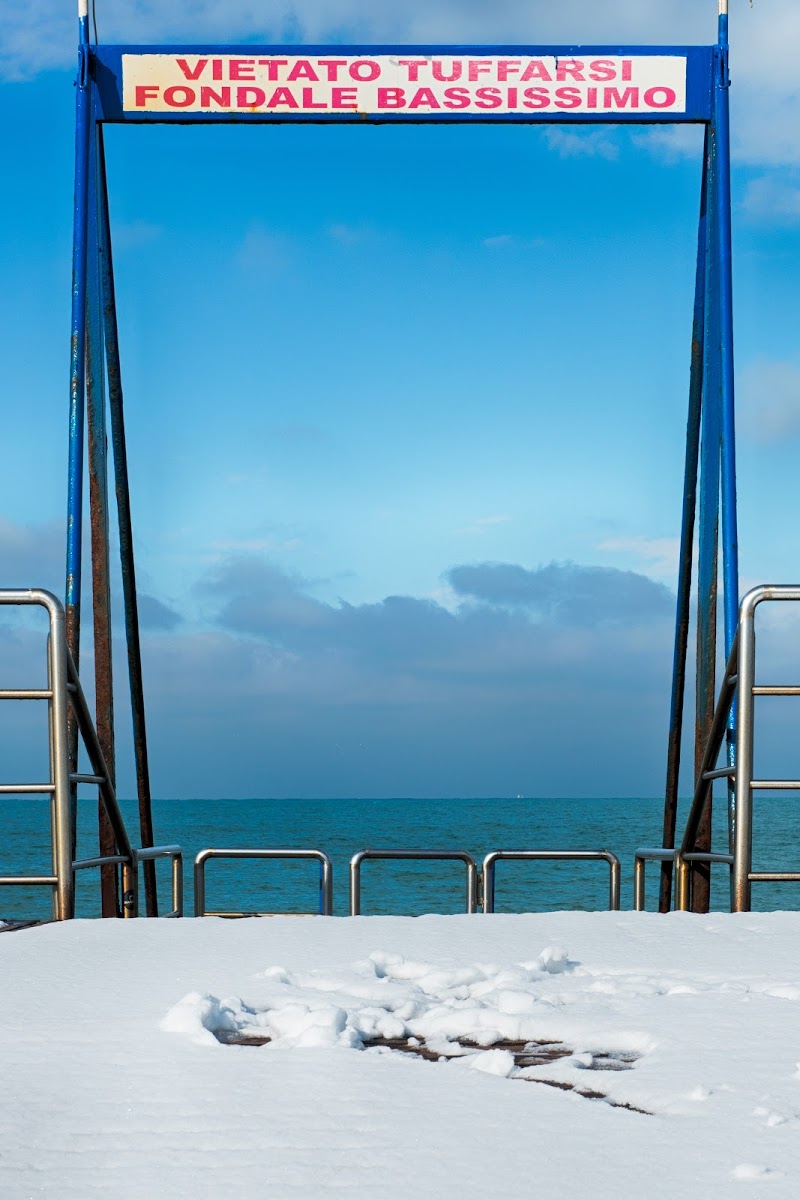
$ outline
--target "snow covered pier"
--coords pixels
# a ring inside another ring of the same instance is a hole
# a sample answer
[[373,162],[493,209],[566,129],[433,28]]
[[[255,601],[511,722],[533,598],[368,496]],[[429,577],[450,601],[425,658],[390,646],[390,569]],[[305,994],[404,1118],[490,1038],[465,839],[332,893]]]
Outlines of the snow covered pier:
[[[12,1200],[35,1196],[88,1200],[92,1197],[318,1197],[332,1195],[461,1197],[465,1194],[618,1197],[660,1194],[795,1197],[800,1186],[800,962],[800,913],[736,914],[554,913],[550,914],[400,918],[296,919],[66,922],[42,926],[0,939],[0,1060],[2,1067],[0,1194]],[[534,1065],[520,1065],[520,1044],[561,1047]],[[425,1047],[424,1056],[374,1045],[380,1039]],[[236,1039],[267,1040],[259,1048],[222,1044]]]

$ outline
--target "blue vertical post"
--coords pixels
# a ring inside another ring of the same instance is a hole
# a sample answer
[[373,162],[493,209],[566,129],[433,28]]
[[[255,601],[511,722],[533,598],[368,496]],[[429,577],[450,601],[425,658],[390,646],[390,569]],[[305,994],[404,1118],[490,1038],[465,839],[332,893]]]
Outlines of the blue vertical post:
[[[724,592],[724,632],[726,661],[730,652],[738,621],[739,593],[735,434],[732,270],[729,91],[730,84],[728,60],[728,0],[721,0],[714,94],[714,121],[718,146],[718,217],[716,235],[719,243],[720,341],[722,540]],[[736,711],[734,706],[729,721],[727,735],[727,757],[729,766],[736,766]],[[735,796],[732,779],[728,786],[728,812],[729,840],[732,848],[735,822]]]
[[[675,631],[662,846],[673,848],[675,844],[680,768],[692,580],[692,568],[697,490],[703,381],[708,242],[708,222],[707,218],[709,133],[706,127],[703,156],[690,365],[689,399],[686,434],[685,464]],[[668,859],[661,864],[659,912],[669,912],[671,905],[673,863]]]
[[[88,202],[91,107],[91,88],[89,54],[88,0],[78,0],[79,36],[76,88],[76,119],[71,318],[67,528],[65,607],[67,644],[77,667],[79,663],[80,637],[85,401]],[[76,770],[78,757],[78,729],[74,711],[69,707],[67,743],[70,771]],[[76,850],[76,825],[77,787],[71,784],[72,858]]]
[[[704,378],[699,509],[699,551],[698,555],[695,774],[696,783],[714,713],[717,640],[717,596],[719,539],[721,431],[720,378],[720,271],[718,225],[719,214],[718,153],[716,131],[712,123],[707,141],[708,201],[708,238],[704,365]],[[707,864],[697,864],[692,871],[692,907],[694,911],[708,911],[710,899],[710,871]],[[699,826],[695,849],[709,850],[711,842],[712,802],[710,798]]]
[[71,330],[67,542],[66,575],[66,622],[68,643],[77,665],[79,657],[82,538],[85,387],[89,151],[91,115],[91,86],[89,72],[88,0],[79,0],[79,48],[76,87],[76,123]]

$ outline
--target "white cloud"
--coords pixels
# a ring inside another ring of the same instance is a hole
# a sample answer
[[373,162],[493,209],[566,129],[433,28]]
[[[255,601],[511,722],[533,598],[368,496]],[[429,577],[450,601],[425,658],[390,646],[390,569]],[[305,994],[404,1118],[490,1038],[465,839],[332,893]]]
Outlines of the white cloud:
[[800,437],[800,367],[787,361],[757,360],[742,370],[739,377],[738,404],[742,432],[756,442],[765,443],[781,442]]
[[136,220],[129,222],[114,223],[113,236],[114,250],[137,250],[158,240],[163,234],[163,228],[156,224],[142,220]]
[[452,531],[457,534],[476,535],[484,532],[489,528],[510,522],[512,518],[508,515],[500,515],[496,516],[491,516],[479,517],[470,524],[464,527]]
[[301,541],[297,538],[280,541],[270,537],[262,538],[245,538],[239,539],[233,538],[221,539],[210,542],[210,549],[216,553],[227,555],[234,553],[267,553],[272,554],[296,549],[301,545]]
[[702,152],[703,142],[703,127],[692,125],[658,125],[636,131],[631,135],[634,143],[641,145],[663,162],[673,164],[687,158],[696,160]]
[[653,576],[672,579],[676,576],[679,562],[680,540],[676,537],[663,537],[653,538],[640,535],[609,538],[595,546],[597,550],[622,557],[626,564],[635,566]]
[[284,235],[266,229],[260,225],[252,225],[247,231],[243,240],[236,253],[236,261],[241,268],[262,273],[278,273],[288,265],[291,257],[289,239]]
[[742,210],[751,220],[792,225],[800,223],[800,187],[780,177],[765,175],[753,180],[748,184],[742,204]]
[[487,237],[481,240],[481,246],[493,251],[497,250],[501,251],[513,248],[519,250],[539,249],[547,244],[547,239],[541,238],[520,237],[516,235],[506,233]]
[[374,231],[366,226],[361,226],[338,222],[330,225],[327,230],[328,235],[335,241],[344,246],[353,246],[374,239],[375,235]]
[[[220,42],[257,41],[472,42],[652,44],[712,43],[716,37],[715,4],[687,0],[559,0],[497,0],[489,6],[482,0],[387,0],[369,5],[357,0],[249,0],[157,0],[100,0],[98,14],[100,38],[106,42]],[[800,93],[797,86],[797,62],[800,51],[800,7],[795,0],[757,0],[752,9],[742,0],[733,0],[731,14],[733,135],[735,152],[741,161],[762,165],[800,162]],[[4,14],[0,61],[0,78],[23,78],[49,66],[68,67],[75,61],[75,8],[62,0],[40,0],[34,5],[14,5]]]
[[619,146],[615,136],[615,132],[604,129],[570,129],[559,127],[548,127],[545,131],[545,138],[549,146],[554,149],[563,157],[598,157],[611,161],[616,160],[619,155]]

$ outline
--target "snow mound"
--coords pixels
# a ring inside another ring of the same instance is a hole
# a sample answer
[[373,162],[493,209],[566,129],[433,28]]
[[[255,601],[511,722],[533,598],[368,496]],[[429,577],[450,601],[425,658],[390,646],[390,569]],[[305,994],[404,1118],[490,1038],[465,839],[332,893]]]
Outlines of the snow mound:
[[[563,1040],[565,1035],[584,1044],[570,1059],[570,1066],[586,1069],[594,1064],[591,1032],[563,1019],[553,1021],[553,1011],[568,1008],[570,996],[553,991],[555,979],[578,971],[579,964],[570,962],[564,947],[548,947],[534,960],[507,965],[483,964],[449,967],[379,950],[341,970],[292,971],[273,965],[258,974],[264,999],[256,1006],[236,996],[223,999],[196,991],[185,996],[163,1017],[162,1028],[204,1044],[213,1041],[259,1042],[271,1049],[341,1047],[362,1050],[375,1043],[400,1042],[422,1047],[441,1060],[456,1059],[481,1072],[507,1077],[515,1073],[514,1057],[502,1044],[522,1045]],[[648,1049],[649,1040],[629,1031],[621,1032],[614,1045],[603,1039],[603,1054],[635,1055]],[[487,1053],[470,1054],[464,1046],[485,1050],[501,1045]]]

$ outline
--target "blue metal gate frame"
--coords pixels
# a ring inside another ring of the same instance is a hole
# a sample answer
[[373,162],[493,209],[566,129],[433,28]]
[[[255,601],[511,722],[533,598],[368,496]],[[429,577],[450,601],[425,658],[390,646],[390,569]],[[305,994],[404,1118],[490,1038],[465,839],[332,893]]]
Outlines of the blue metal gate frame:
[[[79,0],[79,48],[77,84],[70,390],[66,602],[69,644],[77,663],[80,646],[83,490],[87,395],[89,402],[89,465],[95,589],[94,616],[97,682],[106,700],[104,754],[113,771],[113,713],[110,709],[111,653],[107,593],[108,515],[104,380],[108,383],[132,703],[143,845],[153,844],[136,592],[103,133],[105,123],[351,123],[704,124],[705,132],[699,221],[680,554],[664,823],[664,846],[674,846],[691,592],[694,530],[698,524],[696,762],[700,760],[714,708],[718,566],[721,540],[725,657],[729,654],[737,623],[739,602],[734,406],[728,38],[727,0],[720,0],[717,44],[705,46],[342,46],[196,46],[90,45],[88,0]],[[675,57],[686,60],[686,105],[682,112],[532,110],[497,112],[319,112],[125,111],[123,92],[123,58],[157,54],[205,57],[305,55],[372,59],[382,56],[572,59]],[[707,906],[707,878],[696,868],[696,907]],[[672,863],[662,865],[661,908],[668,907]],[[735,730],[732,717],[728,732],[728,763],[735,765]],[[148,912],[155,912],[155,879],[146,879]],[[730,830],[735,814],[729,788]]]

